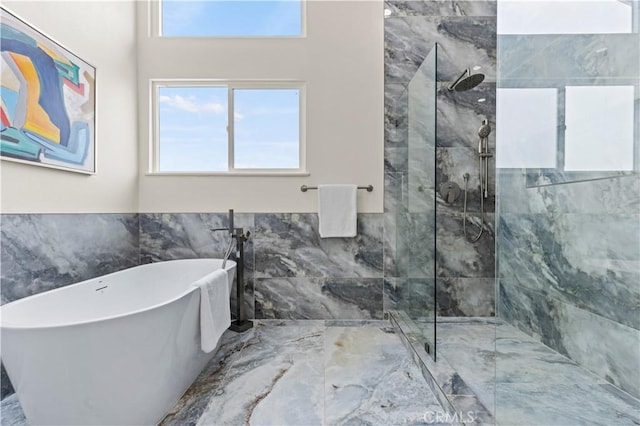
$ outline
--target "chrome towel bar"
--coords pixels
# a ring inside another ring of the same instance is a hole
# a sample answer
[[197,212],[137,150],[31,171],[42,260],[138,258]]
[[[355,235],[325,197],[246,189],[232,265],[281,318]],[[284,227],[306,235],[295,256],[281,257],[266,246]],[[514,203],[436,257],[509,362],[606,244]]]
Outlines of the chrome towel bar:
[[[302,192],[306,192],[309,190],[315,190],[319,188],[316,186],[312,186],[303,185],[299,188]],[[365,189],[369,192],[372,192],[374,188],[373,185],[369,185],[367,186],[359,186],[356,188],[361,189]]]

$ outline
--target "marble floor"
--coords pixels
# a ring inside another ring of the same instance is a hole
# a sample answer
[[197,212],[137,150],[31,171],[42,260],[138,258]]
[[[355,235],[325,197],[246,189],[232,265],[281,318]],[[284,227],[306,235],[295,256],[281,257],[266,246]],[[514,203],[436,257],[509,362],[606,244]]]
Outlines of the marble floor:
[[[221,348],[193,385],[160,424],[165,425],[390,425],[438,424],[443,411],[390,323],[385,321],[293,321],[263,320],[256,322],[253,329],[241,335],[228,331],[224,334]],[[2,426],[25,424],[17,399],[13,396],[1,402]]]
[[640,425],[640,401],[619,389],[514,327],[499,320],[480,318],[438,318],[437,335],[437,354],[440,362],[444,359],[457,374],[464,385],[457,384],[459,388],[470,390],[494,417],[496,424],[505,425],[575,426],[580,425]]

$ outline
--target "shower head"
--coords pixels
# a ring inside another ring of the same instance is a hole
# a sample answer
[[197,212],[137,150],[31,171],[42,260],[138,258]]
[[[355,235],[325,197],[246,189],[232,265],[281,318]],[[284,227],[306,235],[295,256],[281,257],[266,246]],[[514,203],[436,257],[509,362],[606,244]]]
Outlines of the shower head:
[[471,74],[469,69],[466,69],[456,80],[455,82],[451,84],[448,88],[449,91],[466,91],[471,89],[475,87],[481,83],[484,79],[485,75],[480,73],[476,74]]

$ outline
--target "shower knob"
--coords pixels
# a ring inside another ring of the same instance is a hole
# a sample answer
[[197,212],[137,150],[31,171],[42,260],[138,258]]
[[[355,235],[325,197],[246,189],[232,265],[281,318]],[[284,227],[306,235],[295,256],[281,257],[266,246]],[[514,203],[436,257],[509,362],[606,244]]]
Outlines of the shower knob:
[[459,185],[454,182],[450,181],[442,184],[439,189],[439,192],[442,198],[449,204],[453,204],[459,196],[461,191]]

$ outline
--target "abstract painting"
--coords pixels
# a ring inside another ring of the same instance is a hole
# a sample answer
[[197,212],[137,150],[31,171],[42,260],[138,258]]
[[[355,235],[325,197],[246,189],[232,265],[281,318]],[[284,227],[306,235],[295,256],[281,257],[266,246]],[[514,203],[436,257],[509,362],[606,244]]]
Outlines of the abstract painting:
[[95,172],[95,85],[96,69],[3,8],[0,8],[0,79],[1,85],[0,126],[0,159],[91,174]]

